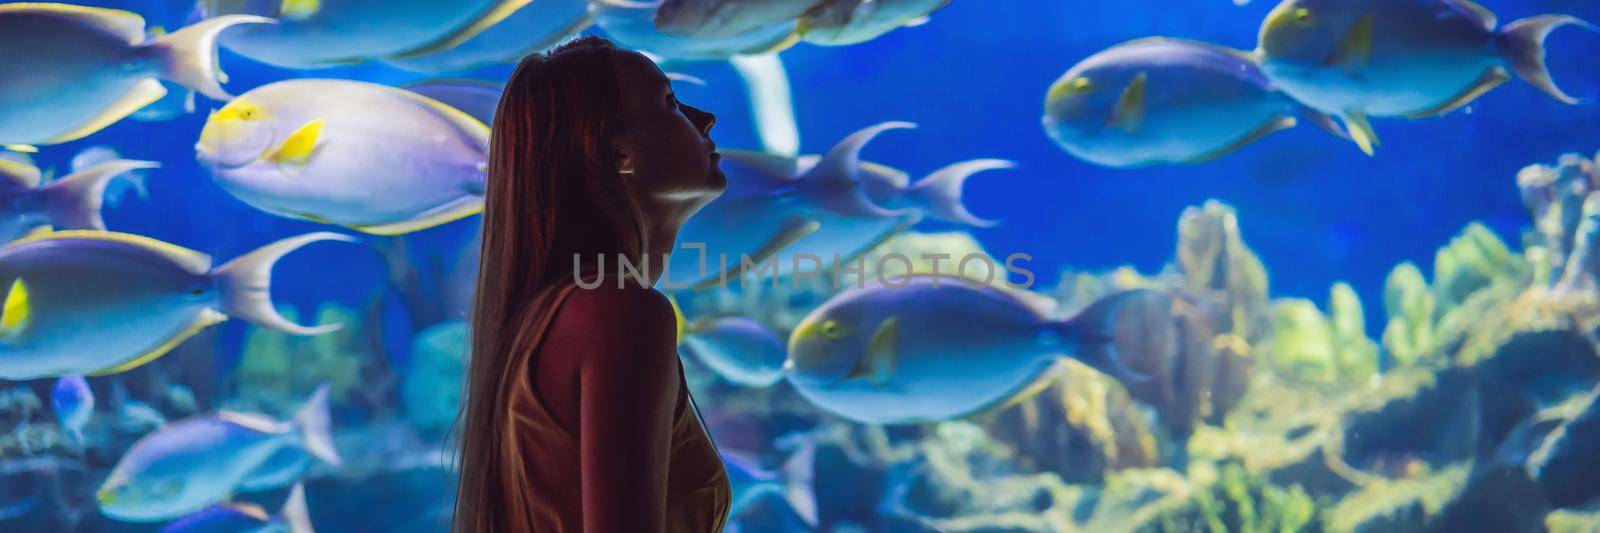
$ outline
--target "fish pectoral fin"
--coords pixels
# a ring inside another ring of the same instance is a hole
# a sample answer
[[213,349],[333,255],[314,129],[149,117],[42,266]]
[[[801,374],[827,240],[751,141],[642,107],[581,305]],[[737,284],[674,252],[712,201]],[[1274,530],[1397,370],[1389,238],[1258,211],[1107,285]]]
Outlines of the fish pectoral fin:
[[293,20],[304,20],[310,18],[318,13],[321,8],[321,4],[320,0],[283,0],[279,8],[279,18]]
[[[751,265],[759,265],[800,240],[820,229],[821,223],[815,220],[797,215],[785,218],[776,232],[754,252],[748,255]],[[727,270],[694,285],[690,288],[696,290],[714,285],[724,280],[741,278],[744,274],[744,262],[742,258],[738,264],[729,266]]]
[[1365,153],[1370,156],[1375,155],[1375,149],[1380,143],[1377,136],[1364,112],[1357,110],[1347,110],[1342,117],[1345,127],[1351,138],[1361,149]]
[[1502,67],[1496,66],[1487,70],[1481,77],[1459,94],[1434,107],[1406,115],[1404,117],[1414,119],[1441,116],[1447,114],[1465,106],[1489,91],[1510,80],[1510,74]]
[[1199,156],[1189,161],[1191,163],[1205,162],[1232,153],[1273,133],[1294,127],[1299,123],[1295,118],[1287,116],[1277,116],[1267,121],[1245,136],[1225,147]]
[[1141,72],[1125,87],[1117,103],[1107,125],[1118,127],[1130,134],[1136,132],[1140,127],[1146,115],[1146,88],[1148,81],[1148,72]]
[[29,154],[38,152],[38,148],[32,145],[18,144],[7,144],[3,147],[8,150],[20,153]]
[[881,387],[889,383],[895,370],[897,354],[898,316],[892,316],[882,321],[874,332],[863,355],[858,361],[856,367],[845,378],[865,378],[873,385]]
[[1325,66],[1336,66],[1343,67],[1347,73],[1366,66],[1370,59],[1373,37],[1374,18],[1371,13],[1363,16],[1349,28],[1334,49],[1324,61]]
[[174,334],[166,341],[148,351],[122,363],[86,374],[92,376],[97,376],[122,373],[143,365],[165,354],[206,328],[226,320],[227,316],[208,309],[195,318],[189,325]]
[[155,78],[145,78],[136,83],[132,89],[88,121],[67,132],[45,141],[45,144],[57,144],[79,139],[99,131],[117,122],[131,114],[162,98],[167,92],[164,86]]
[[4,305],[0,309],[0,340],[14,339],[26,330],[31,320],[31,307],[29,303],[27,284],[20,277],[15,279],[8,288],[4,298]]
[[302,126],[287,138],[268,158],[270,160],[280,165],[305,166],[317,148],[321,133],[326,122],[326,119],[316,119]]

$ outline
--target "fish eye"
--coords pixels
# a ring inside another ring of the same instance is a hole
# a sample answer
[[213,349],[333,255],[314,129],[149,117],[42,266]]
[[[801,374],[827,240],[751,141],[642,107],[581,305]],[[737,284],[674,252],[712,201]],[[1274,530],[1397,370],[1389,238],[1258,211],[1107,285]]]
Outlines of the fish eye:
[[246,108],[240,111],[240,117],[245,120],[252,120],[256,118],[257,112],[254,108]]
[[1312,22],[1312,12],[1307,8],[1299,8],[1294,11],[1293,15],[1296,22],[1303,24],[1308,24]]
[[843,333],[841,330],[840,324],[834,320],[828,320],[821,324],[821,332],[824,337],[830,339],[837,339],[843,337]]
[[1092,81],[1085,77],[1080,77],[1070,81],[1070,86],[1074,93],[1083,93],[1093,90],[1094,86]]

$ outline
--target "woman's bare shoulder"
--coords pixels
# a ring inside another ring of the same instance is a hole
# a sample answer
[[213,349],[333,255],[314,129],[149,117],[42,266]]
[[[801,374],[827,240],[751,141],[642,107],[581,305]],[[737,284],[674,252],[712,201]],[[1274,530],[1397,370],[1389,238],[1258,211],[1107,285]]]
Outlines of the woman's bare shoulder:
[[[626,358],[629,365],[637,369],[641,365],[655,366],[669,362],[675,364],[676,315],[667,297],[653,288],[634,286],[618,287],[614,284],[606,283],[594,288],[578,288],[571,293],[558,311],[549,333],[552,343],[571,345],[575,343],[590,347],[587,351],[590,364],[614,357]],[[647,361],[660,357],[666,361]]]

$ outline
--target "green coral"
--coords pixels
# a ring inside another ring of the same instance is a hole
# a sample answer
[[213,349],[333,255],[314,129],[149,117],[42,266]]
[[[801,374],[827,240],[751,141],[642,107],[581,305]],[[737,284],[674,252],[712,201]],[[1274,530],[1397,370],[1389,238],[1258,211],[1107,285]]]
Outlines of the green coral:
[[1262,476],[1250,474],[1240,463],[1226,463],[1207,475],[1193,476],[1197,481],[1212,477],[1210,484],[1193,490],[1188,503],[1164,513],[1139,529],[1153,531],[1209,531],[1215,533],[1235,532],[1252,533],[1322,531],[1323,520],[1315,501],[1298,485],[1285,488],[1274,486]]
[[[237,399],[251,409],[272,411],[287,405],[295,405],[322,383],[330,385],[330,399],[339,400],[361,382],[360,367],[363,358],[383,355],[373,353],[363,322],[355,312],[336,303],[324,303],[318,310],[316,324],[342,324],[336,331],[308,337],[300,337],[261,327],[252,327],[246,334],[243,353],[231,379],[237,388]],[[298,313],[290,307],[279,307],[279,313],[291,322],[298,322]]]
[[1384,287],[1384,303],[1388,321],[1382,336],[1382,345],[1400,367],[1418,365],[1436,351],[1434,321],[1436,304],[1432,293],[1420,270],[1414,263],[1406,262],[1398,266],[1389,274]]
[[1474,222],[1467,226],[1435,255],[1433,291],[1438,305],[1436,312],[1441,314],[1454,308],[1463,302],[1473,293],[1503,279],[1521,279],[1527,276],[1528,266],[1521,256],[1511,251],[1503,241],[1484,225]]
[[421,431],[442,434],[456,421],[463,389],[463,378],[467,362],[468,325],[461,321],[451,321],[432,326],[417,335],[413,341],[410,365],[401,388],[401,400],[408,420]]
[[1359,299],[1347,284],[1336,283],[1330,293],[1329,315],[1324,315],[1313,302],[1302,299],[1286,299],[1275,302],[1272,311],[1273,334],[1270,343],[1270,357],[1275,364],[1295,376],[1316,381],[1355,383],[1365,382],[1377,373],[1377,345],[1364,334],[1364,317]]

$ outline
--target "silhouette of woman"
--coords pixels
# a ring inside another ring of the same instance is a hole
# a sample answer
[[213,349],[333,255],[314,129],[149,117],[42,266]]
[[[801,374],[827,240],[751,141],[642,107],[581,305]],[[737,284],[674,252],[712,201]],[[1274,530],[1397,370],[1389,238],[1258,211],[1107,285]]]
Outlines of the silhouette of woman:
[[[690,397],[676,350],[676,317],[669,301],[653,288],[683,222],[727,187],[710,133],[715,116],[678,101],[667,78],[651,60],[593,36],[523,59],[508,82],[492,128],[480,274],[472,318],[471,357],[460,437],[461,450],[454,530],[460,532],[718,532],[723,528],[731,499],[727,473]],[[642,279],[614,274],[621,258],[644,267]]]

